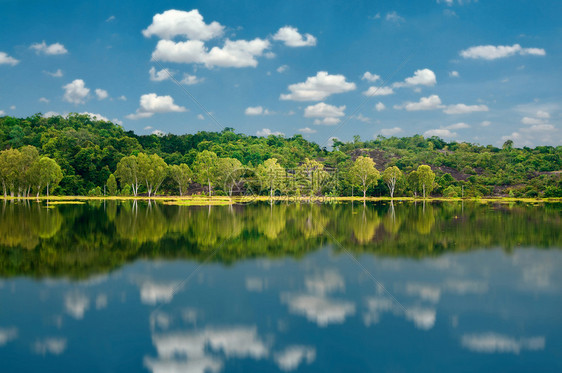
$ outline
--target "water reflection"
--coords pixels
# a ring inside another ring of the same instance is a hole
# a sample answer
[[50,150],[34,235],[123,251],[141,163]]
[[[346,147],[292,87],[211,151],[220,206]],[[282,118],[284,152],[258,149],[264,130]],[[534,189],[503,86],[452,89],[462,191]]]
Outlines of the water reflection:
[[[21,204],[5,203],[0,207],[0,276],[22,275],[83,277],[105,272],[139,258],[183,258],[231,263],[245,258],[264,257],[302,256],[329,242],[331,235],[352,252],[394,256],[407,256],[419,258],[480,248],[499,247],[509,250],[519,246],[562,247],[560,204],[532,206],[516,205],[512,206],[451,203],[435,204],[379,204],[363,206],[337,205],[263,205],[216,207],[165,206],[158,204],[107,201],[103,203],[67,206],[63,205],[49,207],[36,203]],[[216,255],[208,256],[218,248]]]
[[[203,208],[134,204],[101,203],[74,206],[4,205],[1,220],[16,231],[19,222],[26,227],[28,238],[21,232],[4,241],[9,234],[0,234],[0,355],[6,371],[146,371],[150,372],[311,371],[458,371],[460,366],[473,371],[562,371],[557,347],[562,346],[562,270],[559,206],[427,204],[366,205],[266,205]],[[331,242],[325,228],[355,256],[361,267]]]

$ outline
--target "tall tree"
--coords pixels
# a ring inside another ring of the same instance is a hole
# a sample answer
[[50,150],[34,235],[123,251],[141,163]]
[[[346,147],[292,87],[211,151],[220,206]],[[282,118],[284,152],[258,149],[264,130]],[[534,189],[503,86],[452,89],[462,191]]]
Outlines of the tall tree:
[[229,196],[232,196],[234,186],[240,182],[245,170],[239,160],[234,158],[219,158],[217,164],[218,180],[223,187],[225,192],[228,192]]
[[214,183],[215,185],[217,174],[216,176],[216,171],[218,163],[218,159],[217,154],[209,150],[205,150],[197,154],[196,159],[194,165],[196,172],[196,177],[198,182],[202,185],[208,185],[208,190],[209,196],[212,196],[212,187]]
[[108,178],[106,183],[109,195],[114,196],[117,194],[117,183],[114,174],[110,174],[110,175]]
[[402,175],[402,173],[398,167],[394,166],[385,169],[382,175],[382,177],[389,189],[391,198],[393,198],[396,185],[397,181],[399,180]]
[[38,166],[38,174],[35,180],[37,181],[37,197],[45,186],[46,188],[46,194],[48,198],[50,193],[50,188],[56,186],[62,180],[63,176],[61,168],[56,161],[48,157],[43,157],[37,162]]
[[301,183],[300,187],[305,187],[309,189],[311,196],[315,195],[320,192],[324,184],[328,177],[328,173],[324,169],[324,165],[321,163],[313,159],[306,158],[304,162],[297,168],[297,178]]
[[376,182],[380,177],[380,173],[375,167],[375,163],[370,157],[360,156],[355,160],[353,165],[350,170],[350,175],[352,183],[362,188],[364,200],[366,197],[366,192],[370,185]]
[[190,168],[184,163],[178,165],[174,165],[170,167],[170,175],[176,183],[178,187],[180,196],[182,196],[186,192],[189,185],[192,182],[193,174]]
[[140,172],[138,163],[136,155],[130,155],[122,158],[117,165],[117,168],[115,173],[116,177],[120,179],[121,186],[127,184],[131,186],[134,196],[137,196],[139,186],[141,182]]
[[423,198],[426,198],[426,193],[429,194],[433,190],[434,186],[435,174],[428,165],[420,165],[417,170],[419,178],[419,184],[422,189],[423,193]]
[[168,173],[168,166],[164,160],[157,154],[147,155],[144,153],[139,153],[137,159],[141,181],[146,185],[148,196],[149,197],[157,193],[158,190]]
[[285,174],[285,170],[278,162],[276,158],[270,158],[256,168],[256,172],[263,185],[265,185],[270,192],[270,198],[272,198],[274,194],[275,190],[280,189],[284,180]]
[[410,190],[414,193],[414,197],[417,197],[417,194],[419,190],[419,177],[418,172],[414,170],[409,173],[407,177],[407,183]]

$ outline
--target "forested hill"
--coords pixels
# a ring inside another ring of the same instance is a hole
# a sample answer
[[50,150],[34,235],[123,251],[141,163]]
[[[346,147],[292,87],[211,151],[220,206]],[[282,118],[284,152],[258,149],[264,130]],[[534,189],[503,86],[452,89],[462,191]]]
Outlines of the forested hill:
[[[322,148],[298,135],[288,138],[279,136],[259,137],[235,133],[233,129],[227,127],[221,132],[199,132],[195,134],[157,136],[153,135],[140,136],[113,123],[95,120],[87,115],[73,114],[66,117],[56,116],[45,118],[38,114],[27,118],[0,117],[0,150],[20,148],[27,145],[35,146],[41,155],[54,159],[62,168],[63,178],[55,193],[71,195],[85,195],[94,188],[105,184],[122,157],[141,152],[160,155],[168,165],[185,164],[192,166],[198,153],[205,150],[213,151],[220,158],[237,158],[243,165],[254,167],[270,158],[276,158],[284,168],[296,167],[307,158],[318,160],[327,167],[337,167],[344,172],[348,164],[361,155],[372,157],[379,171],[394,165],[406,174],[423,164],[430,165],[436,175],[436,188],[434,193],[439,194],[449,185],[462,185],[477,195],[552,196],[562,196],[562,147],[539,146],[535,148],[513,148],[511,141],[507,141],[502,148],[444,141],[436,137],[426,138],[420,136],[383,138],[363,141],[357,137],[350,143],[335,141],[333,151]],[[371,195],[384,195],[387,191],[382,181],[369,190]],[[344,195],[349,194],[351,188],[342,183],[339,192]],[[403,195],[408,193],[407,186],[403,185]],[[173,188],[165,183],[164,190]]]

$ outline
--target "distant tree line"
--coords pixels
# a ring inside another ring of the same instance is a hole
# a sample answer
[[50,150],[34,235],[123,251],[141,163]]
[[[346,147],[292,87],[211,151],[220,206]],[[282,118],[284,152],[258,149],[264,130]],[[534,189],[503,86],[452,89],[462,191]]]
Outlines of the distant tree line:
[[[372,140],[363,141],[357,136],[350,142],[334,141],[331,151],[297,135],[287,138],[280,136],[257,137],[236,133],[231,127],[219,132],[201,132],[183,135],[137,135],[113,123],[78,114],[45,118],[38,114],[27,118],[0,117],[0,151],[9,151],[2,161],[8,165],[18,164],[13,156],[17,150],[27,156],[31,145],[37,153],[34,159],[49,158],[59,165],[62,176],[58,181],[56,176],[47,184],[32,182],[29,161],[21,161],[21,172],[10,166],[3,166],[2,187],[6,194],[25,195],[48,192],[57,195],[118,194],[185,194],[194,192],[194,185],[201,185],[198,190],[210,194],[234,194],[242,186],[271,195],[318,194],[381,196],[390,195],[477,196],[501,195],[519,197],[562,197],[562,146],[544,146],[516,148],[507,140],[502,147],[484,146],[461,142],[447,142],[436,137],[426,138],[419,135],[401,138],[380,136]],[[284,171],[283,181],[270,176]]]

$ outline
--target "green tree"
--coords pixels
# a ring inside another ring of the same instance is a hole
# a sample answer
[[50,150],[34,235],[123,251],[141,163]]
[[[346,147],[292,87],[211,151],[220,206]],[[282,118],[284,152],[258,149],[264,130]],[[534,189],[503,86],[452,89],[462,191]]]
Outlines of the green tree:
[[115,174],[120,181],[121,185],[128,184],[131,186],[132,190],[134,196],[137,196],[139,186],[141,182],[140,171],[136,155],[130,155],[122,158],[117,165],[117,168]]
[[243,168],[242,163],[238,159],[232,158],[220,158],[217,163],[217,167],[218,181],[223,187],[225,192],[232,196],[234,186],[235,186],[240,182],[245,170]]
[[313,159],[305,158],[305,160],[297,169],[297,178],[301,188],[304,187],[309,189],[311,196],[315,195],[321,192],[322,188],[328,177],[328,173],[324,169],[324,165],[321,163]]
[[375,167],[375,163],[370,157],[360,156],[355,160],[353,165],[350,170],[351,183],[358,186],[362,188],[364,200],[366,197],[366,192],[370,185],[376,182],[380,177],[380,173]]
[[117,195],[117,183],[114,174],[110,174],[110,175],[107,180],[106,184],[109,195],[113,196]]
[[259,178],[265,186],[269,189],[270,193],[270,198],[272,198],[274,194],[275,190],[282,188],[282,184],[284,181],[285,174],[285,170],[278,162],[276,158],[270,158],[263,163],[257,167],[256,172]]
[[208,185],[208,192],[209,196],[212,196],[212,188],[214,183],[215,185],[217,178],[217,173],[218,159],[217,154],[209,150],[205,150],[197,154],[196,159],[194,164],[194,168],[196,172],[196,178],[198,182],[202,185]]
[[402,176],[402,173],[398,167],[394,166],[386,168],[382,175],[382,177],[389,189],[391,198],[393,198],[397,182]]
[[168,173],[168,166],[164,160],[157,154],[153,154],[149,156],[144,153],[140,153],[137,157],[139,172],[139,176],[141,180],[146,186],[149,197],[156,194],[158,190]]
[[174,165],[170,167],[170,175],[176,183],[178,187],[180,196],[182,196],[186,192],[189,185],[192,182],[193,174],[190,168],[184,163],[178,165]]
[[423,192],[423,198],[426,198],[426,193],[430,194],[434,187],[435,175],[430,166],[426,165],[420,165],[417,170],[419,178],[419,184]]
[[417,192],[418,194],[420,182],[418,172],[414,170],[409,173],[407,177],[407,184],[409,189],[413,192],[415,198],[416,196],[417,198]]

